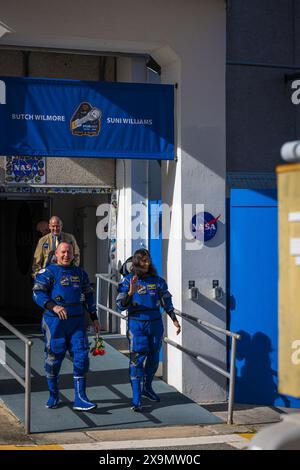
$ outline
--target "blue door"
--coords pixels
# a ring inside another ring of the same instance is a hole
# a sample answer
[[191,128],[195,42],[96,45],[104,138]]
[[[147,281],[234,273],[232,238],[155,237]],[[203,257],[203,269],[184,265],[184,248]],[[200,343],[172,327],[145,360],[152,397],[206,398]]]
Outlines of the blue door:
[[231,191],[230,210],[230,330],[241,333],[242,339],[237,342],[237,374],[235,394],[235,402],[240,403],[294,407],[300,407],[300,399],[281,395],[277,393],[278,351],[278,258],[277,195],[275,190],[253,190],[235,189]]
[[[158,275],[161,276],[162,274],[162,221],[161,200],[149,200],[148,209],[148,225],[149,229],[148,238],[148,246],[152,261],[153,265],[156,267]],[[163,360],[163,342],[160,352],[160,362],[164,361]]]
[[149,229],[148,237],[149,245],[149,251],[151,255],[152,261],[157,270],[159,276],[163,275],[162,274],[162,224],[161,220],[162,216],[161,209],[161,200],[149,200],[148,209],[148,213],[149,219],[148,223]]

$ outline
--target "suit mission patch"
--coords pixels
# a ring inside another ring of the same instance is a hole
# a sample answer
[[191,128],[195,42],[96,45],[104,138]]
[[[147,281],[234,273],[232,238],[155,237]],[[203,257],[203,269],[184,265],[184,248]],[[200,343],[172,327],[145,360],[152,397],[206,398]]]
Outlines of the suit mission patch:
[[157,287],[156,284],[148,284],[147,287],[148,293],[151,295],[155,295],[157,290],[156,287]]
[[70,278],[66,276],[62,276],[60,280],[60,284],[63,286],[69,286],[71,283]]
[[146,286],[142,285],[138,285],[137,288],[137,292],[139,295],[143,295],[147,293],[147,289]]

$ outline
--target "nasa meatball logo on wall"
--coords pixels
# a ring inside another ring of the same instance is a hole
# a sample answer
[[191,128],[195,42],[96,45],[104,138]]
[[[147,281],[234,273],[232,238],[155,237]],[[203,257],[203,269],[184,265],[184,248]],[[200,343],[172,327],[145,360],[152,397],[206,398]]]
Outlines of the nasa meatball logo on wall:
[[195,239],[200,240],[205,242],[210,240],[216,236],[217,230],[217,222],[221,215],[214,217],[211,213],[207,212],[200,212],[202,213],[195,214],[192,219],[191,224],[191,230],[193,235]]
[[35,184],[41,184],[45,183],[45,157],[16,156],[6,157],[5,162],[5,183],[10,184],[18,183]]

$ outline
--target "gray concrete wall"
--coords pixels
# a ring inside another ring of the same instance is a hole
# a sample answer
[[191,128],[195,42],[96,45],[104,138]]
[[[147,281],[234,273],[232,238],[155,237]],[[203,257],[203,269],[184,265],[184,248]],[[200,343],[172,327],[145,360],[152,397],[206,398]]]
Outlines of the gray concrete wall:
[[229,60],[238,60],[243,61],[247,60],[259,63],[266,63],[270,64],[279,63],[293,63],[294,59],[293,49],[294,39],[294,15],[293,4],[299,3],[298,0],[255,0],[228,0],[227,15],[227,48]]
[[228,0],[227,13],[227,171],[274,171],[276,164],[280,163],[280,148],[284,142],[300,138],[300,107],[291,103],[291,82],[285,83],[285,74],[296,72],[295,68],[298,63],[300,71],[300,2],[296,0]]
[[[103,57],[95,55],[89,55],[27,51],[26,52],[9,50],[0,50],[0,75],[9,76],[23,76],[88,80],[99,80],[114,81],[115,77],[115,61],[114,57]],[[48,157],[46,168],[46,183],[56,185],[92,185],[106,187],[115,187],[115,159],[72,158]],[[5,165],[4,158],[0,156],[0,184],[4,182],[4,171]]]
[[[78,185],[82,186],[89,185],[104,187],[115,187],[115,159],[71,158],[48,157],[46,160],[46,184],[54,185]],[[0,157],[0,184],[3,184],[5,179],[5,161],[4,157]]]
[[227,78],[227,171],[273,171],[276,164],[280,164],[280,149],[283,143],[290,140],[295,140],[299,134],[300,128],[299,124],[300,108],[292,104],[290,86],[284,82],[284,74],[292,72],[287,69],[235,66],[228,67]]

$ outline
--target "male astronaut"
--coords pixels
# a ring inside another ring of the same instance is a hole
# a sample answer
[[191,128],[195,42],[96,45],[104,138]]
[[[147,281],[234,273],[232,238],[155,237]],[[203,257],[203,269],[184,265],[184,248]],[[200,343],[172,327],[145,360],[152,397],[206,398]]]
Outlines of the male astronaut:
[[86,381],[85,376],[89,367],[89,346],[85,330],[84,313],[84,307],[90,315],[96,333],[100,333],[100,325],[97,318],[93,292],[87,274],[82,268],[72,265],[74,255],[72,243],[61,242],[56,249],[56,264],[52,264],[40,270],[35,279],[33,290],[34,301],[40,306],[45,309],[42,322],[45,344],[45,369],[50,395],[46,405],[47,408],[57,408],[59,401],[58,377],[62,362],[68,349],[73,359],[73,366],[75,397],[73,410],[86,411],[96,408],[96,404],[90,402],[86,395]]

